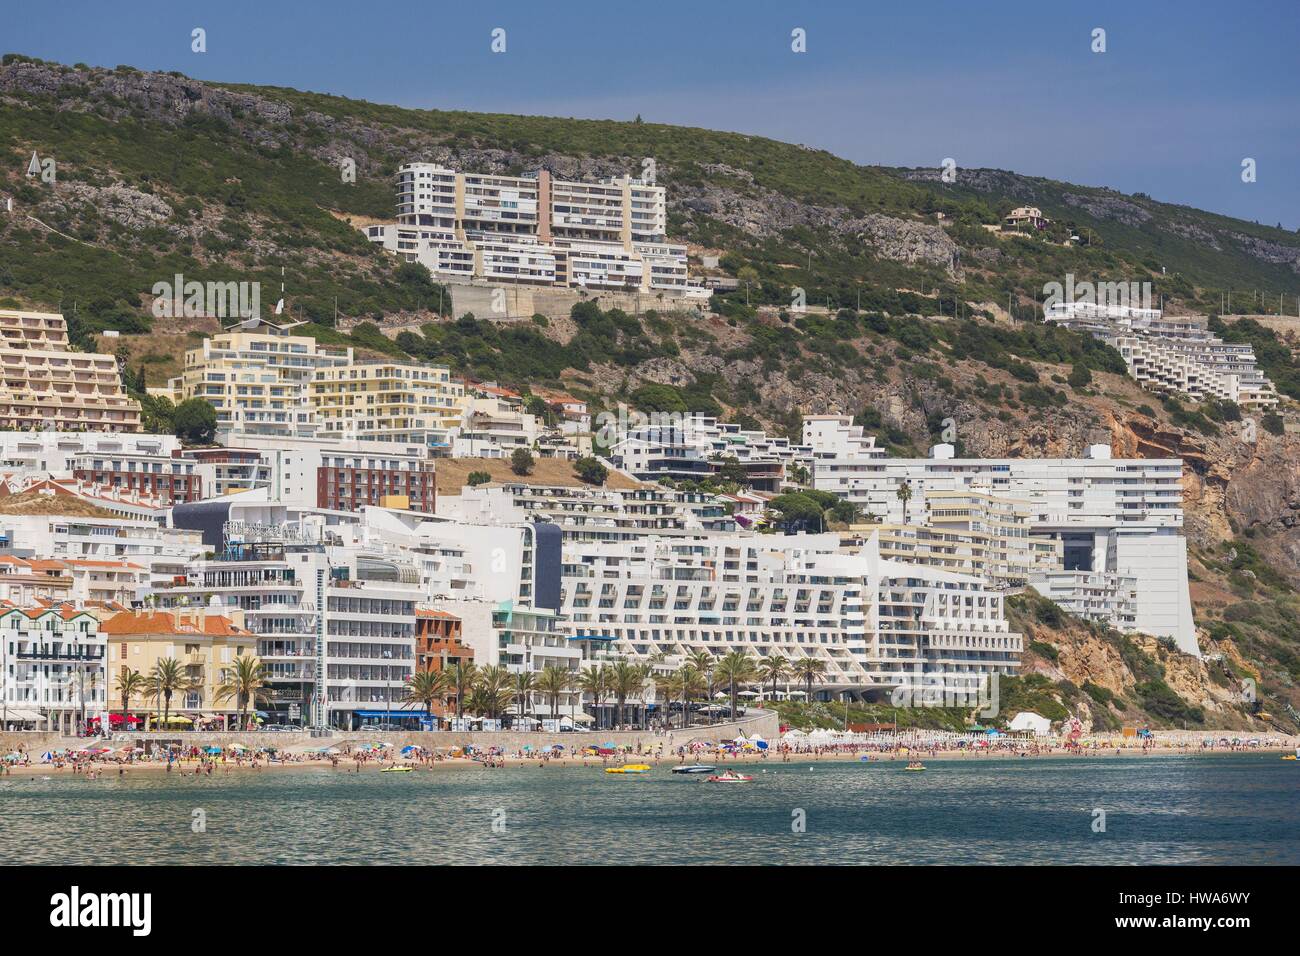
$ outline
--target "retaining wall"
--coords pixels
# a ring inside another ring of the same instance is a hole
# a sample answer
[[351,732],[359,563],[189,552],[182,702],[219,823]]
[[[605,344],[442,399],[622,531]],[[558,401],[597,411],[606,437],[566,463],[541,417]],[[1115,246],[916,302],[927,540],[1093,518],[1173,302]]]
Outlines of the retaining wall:
[[[329,736],[316,736],[303,732],[161,732],[135,733],[124,731],[113,734],[104,745],[119,746],[139,740],[180,740],[184,746],[228,746],[236,742],[252,748],[270,745],[282,749],[319,746],[344,747],[349,744],[387,742],[399,749],[411,743],[432,749],[471,745],[482,747],[498,746],[512,752],[530,744],[535,749],[550,744],[562,744],[570,748],[611,741],[620,746],[653,748],[662,743],[666,750],[693,739],[719,740],[733,738],[743,731],[746,736],[760,735],[769,741],[778,737],[779,721],[774,712],[754,711],[739,721],[674,730],[661,734],[650,731],[595,731],[581,733],[420,731],[396,732],[335,731]],[[71,738],[42,731],[0,733],[0,746],[5,754],[21,746],[29,753],[38,754],[46,750],[96,745],[106,738]]]

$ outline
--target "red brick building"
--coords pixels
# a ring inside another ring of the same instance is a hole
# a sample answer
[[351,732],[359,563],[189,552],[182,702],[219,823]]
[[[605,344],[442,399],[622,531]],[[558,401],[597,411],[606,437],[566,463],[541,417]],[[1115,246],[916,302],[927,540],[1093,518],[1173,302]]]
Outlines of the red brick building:
[[93,452],[81,455],[72,460],[73,476],[81,481],[158,499],[168,504],[203,500],[203,481],[196,469],[196,462],[178,455],[171,457],[138,453],[122,453]]
[[433,460],[425,460],[417,462],[401,462],[405,467],[392,468],[325,465],[317,468],[317,506],[328,509],[350,511],[364,505],[383,505],[386,499],[405,497],[407,509],[431,514],[435,512],[436,486]]

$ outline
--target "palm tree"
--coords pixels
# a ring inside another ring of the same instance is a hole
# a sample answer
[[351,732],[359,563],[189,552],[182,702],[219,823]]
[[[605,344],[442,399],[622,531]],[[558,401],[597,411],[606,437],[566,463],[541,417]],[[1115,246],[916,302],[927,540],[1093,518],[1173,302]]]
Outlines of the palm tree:
[[216,689],[216,697],[218,701],[235,698],[240,719],[239,725],[242,729],[247,727],[247,711],[248,705],[266,697],[269,675],[264,664],[257,657],[250,655],[241,655],[235,658],[234,667],[227,671],[224,683]]
[[784,656],[778,654],[763,658],[758,662],[757,669],[760,679],[764,682],[771,680],[773,702],[775,700],[777,682],[790,674],[790,664]]
[[756,672],[753,658],[741,651],[731,651],[717,661],[717,674],[721,681],[729,686],[732,718],[734,721],[736,714],[737,687],[754,679]]
[[466,661],[462,658],[457,658],[456,664],[451,683],[455,690],[457,705],[457,715],[458,721],[463,715],[463,703],[467,693],[473,688],[477,678],[477,667],[472,661]]
[[902,504],[903,514],[903,523],[907,523],[908,516],[907,512],[908,504],[913,495],[909,482],[905,480],[898,487],[896,491],[896,496]]
[[610,684],[610,675],[607,667],[602,664],[597,667],[584,670],[577,680],[577,687],[583,692],[591,695],[597,712],[597,727],[599,730],[600,723],[599,716],[603,700],[608,696]]
[[536,688],[536,676],[532,671],[514,674],[513,689],[515,700],[519,710],[519,715],[522,725],[522,719],[525,715],[525,708],[532,693]]
[[681,699],[683,703],[683,713],[682,728],[689,726],[690,718],[689,708],[691,697],[702,691],[704,682],[697,668],[688,663],[682,666],[668,677],[662,684],[669,706],[674,699]]
[[565,668],[552,664],[545,667],[538,678],[537,689],[549,700],[553,720],[557,719],[558,704],[560,696],[568,691],[573,685],[574,675]]
[[646,671],[644,667],[621,659],[612,665],[610,675],[610,688],[617,700],[617,710],[618,726],[626,725],[625,712],[625,704],[627,699],[638,694],[644,689],[646,681]]
[[445,699],[452,682],[450,671],[438,670],[440,671],[420,671],[413,674],[407,682],[403,699],[404,703],[418,703],[423,705],[428,712],[432,714],[432,703]]
[[169,722],[171,699],[174,693],[191,689],[195,685],[184,672],[184,665],[171,656],[157,660],[149,679],[151,692],[162,702],[164,724]]
[[513,676],[504,665],[492,665],[478,670],[474,690],[483,692],[479,703],[488,705],[486,716],[492,719],[498,719],[510,706],[513,696],[511,688]]
[[824,660],[812,657],[803,657],[793,663],[793,675],[804,681],[806,685],[805,702],[811,702],[812,685],[814,678],[824,672],[826,668],[826,664]]
[[[696,669],[704,686],[707,701],[711,704],[716,685],[715,672],[715,667],[717,659],[712,653],[706,650],[697,650],[688,655],[687,662]],[[710,722],[712,717],[710,712]]]
[[139,671],[126,668],[118,674],[116,690],[120,696],[124,720],[128,712],[130,699],[145,694],[148,681]]

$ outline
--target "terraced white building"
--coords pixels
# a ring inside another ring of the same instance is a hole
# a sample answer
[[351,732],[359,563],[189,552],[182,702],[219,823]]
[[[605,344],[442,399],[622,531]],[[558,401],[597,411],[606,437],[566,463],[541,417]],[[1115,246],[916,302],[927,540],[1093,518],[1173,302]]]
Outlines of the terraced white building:
[[633,660],[658,661],[669,670],[700,649],[718,656],[737,650],[758,658],[780,655],[794,662],[812,656],[825,665],[818,690],[855,696],[898,687],[947,689],[976,695],[991,675],[1016,673],[1023,639],[1010,631],[1003,612],[1003,597],[975,577],[881,558],[874,536],[860,550],[843,551],[837,535],[772,536],[743,534],[720,534],[678,539],[651,537],[616,544],[578,545],[565,549],[563,611],[574,637]]

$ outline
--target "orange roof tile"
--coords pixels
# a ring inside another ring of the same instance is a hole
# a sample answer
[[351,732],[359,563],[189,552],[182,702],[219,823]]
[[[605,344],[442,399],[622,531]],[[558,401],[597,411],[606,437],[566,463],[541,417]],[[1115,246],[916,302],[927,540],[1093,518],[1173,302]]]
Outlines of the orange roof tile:
[[238,626],[223,615],[205,614],[198,622],[183,612],[178,626],[175,613],[168,611],[147,611],[143,612],[121,612],[101,624],[101,633],[116,635],[189,634],[203,634],[207,636],[254,636],[252,632]]

